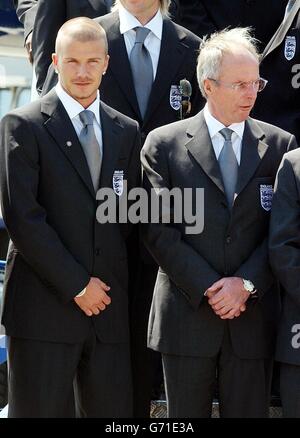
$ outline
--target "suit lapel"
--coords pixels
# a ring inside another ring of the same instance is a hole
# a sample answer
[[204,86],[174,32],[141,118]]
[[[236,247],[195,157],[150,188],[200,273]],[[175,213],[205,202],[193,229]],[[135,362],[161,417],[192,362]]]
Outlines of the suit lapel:
[[102,130],[103,146],[103,156],[101,173],[100,178],[100,187],[107,187],[112,188],[113,173],[115,169],[116,163],[118,159],[120,154],[122,137],[121,134],[121,130],[123,129],[123,125],[119,122],[116,116],[112,116],[109,112],[109,108],[101,101],[100,110],[100,114]]
[[293,21],[299,10],[300,4],[300,0],[297,0],[292,10],[285,21],[282,21],[282,22],[273,36],[265,48],[263,53],[262,56],[261,61],[270,53],[273,51],[281,44],[285,37],[287,32],[291,26]]
[[141,117],[137,100],[132,76],[131,72],[131,68],[123,36],[120,33],[120,22],[118,12],[111,15],[113,24],[107,34],[109,42],[109,48],[110,60],[109,67],[118,84],[137,116],[137,120],[141,120]]
[[57,144],[65,156],[70,162],[78,173],[82,180],[93,197],[95,197],[95,193],[92,182],[87,162],[76,132],[70,119],[62,104],[56,94],[55,90],[52,90],[42,98],[41,111],[45,114],[49,116],[45,123],[46,128]]
[[164,19],[160,53],[156,77],[153,84],[144,120],[144,125],[145,125],[159,104],[161,100],[170,87],[170,80],[175,77],[179,68],[182,64],[189,49],[183,42],[187,34],[180,28],[176,28],[173,22],[168,19]]
[[217,187],[224,193],[224,189],[220,169],[218,164],[205,120],[203,114],[203,110],[197,115],[190,119],[190,123],[187,130],[187,135],[188,139],[185,145],[194,158]]
[[236,192],[238,196],[248,183],[249,183],[266,152],[269,146],[261,140],[264,138],[264,133],[256,122],[252,119],[248,119],[245,123],[245,128],[242,142],[241,159],[239,168],[237,185]]

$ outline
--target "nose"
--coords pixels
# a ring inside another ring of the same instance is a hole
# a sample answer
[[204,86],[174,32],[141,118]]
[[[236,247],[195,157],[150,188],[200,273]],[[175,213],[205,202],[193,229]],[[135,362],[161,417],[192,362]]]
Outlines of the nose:
[[77,72],[77,76],[80,77],[86,77],[88,73],[88,70],[86,65],[84,64],[80,64],[79,66],[78,64]]
[[247,97],[256,98],[258,92],[257,85],[256,86],[254,82],[249,82],[247,85],[246,91],[246,95]]

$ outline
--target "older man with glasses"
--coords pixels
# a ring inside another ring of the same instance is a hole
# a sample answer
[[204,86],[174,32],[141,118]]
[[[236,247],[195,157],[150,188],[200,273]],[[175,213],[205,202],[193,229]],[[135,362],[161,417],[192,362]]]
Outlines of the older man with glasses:
[[[204,188],[204,227],[201,233],[189,235],[187,223],[157,224],[145,224],[144,237],[148,248],[160,266],[150,313],[148,343],[151,348],[162,353],[167,395],[169,417],[210,417],[217,377],[221,417],[267,417],[268,410],[276,328],[279,311],[279,291],[268,262],[267,241],[273,186],[277,168],[284,153],[297,146],[294,136],[276,127],[250,118],[249,113],[254,105],[258,92],[263,90],[267,81],[259,77],[259,56],[248,28],[236,28],[214,34],[202,44],[197,67],[198,80],[201,91],[207,101],[205,109],[192,118],[157,129],[150,133],[142,150],[142,159],[146,188],[153,188],[157,194],[165,188],[193,189]],[[192,207],[196,211],[196,195]]]

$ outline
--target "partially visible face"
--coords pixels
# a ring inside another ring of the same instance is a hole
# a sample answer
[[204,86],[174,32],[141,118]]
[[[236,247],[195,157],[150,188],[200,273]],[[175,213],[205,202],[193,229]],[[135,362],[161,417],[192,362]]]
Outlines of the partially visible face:
[[57,54],[53,54],[53,63],[59,74],[59,81],[66,92],[86,108],[96,99],[98,89],[101,82],[103,73],[107,70],[109,58],[105,50],[105,45],[103,40],[99,40],[84,42],[77,41],[67,36],[66,35],[60,45],[60,48]]
[[136,16],[142,14],[144,14],[150,11],[153,13],[159,9],[160,5],[160,0],[121,0],[122,5],[133,15]]
[[208,79],[204,80],[204,85],[207,96],[208,105],[212,115],[226,126],[235,123],[241,122],[247,119],[252,108],[253,108],[257,95],[257,91],[254,87],[250,86],[244,91],[233,89],[223,84],[232,84],[242,82],[256,81],[259,77],[259,65],[257,59],[247,50],[243,48],[239,48],[232,53],[225,54],[222,61],[218,80],[221,82],[217,83]]

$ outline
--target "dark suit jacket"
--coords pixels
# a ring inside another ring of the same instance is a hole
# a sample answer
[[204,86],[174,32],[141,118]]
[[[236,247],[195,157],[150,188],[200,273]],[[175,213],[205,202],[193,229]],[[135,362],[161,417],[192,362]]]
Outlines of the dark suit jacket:
[[39,0],[36,15],[32,43],[33,55],[35,62],[35,67],[37,79],[37,89],[41,90],[46,79],[48,68],[52,61],[51,56],[55,49],[55,42],[58,30],[69,19],[81,16],[85,16],[92,18],[105,14],[108,12],[105,0],[44,0]]
[[17,15],[19,19],[22,23],[24,26],[24,39],[25,41],[27,37],[33,30],[38,2],[40,0],[13,0]]
[[[250,119],[246,121],[237,186],[237,194],[231,214],[227,206],[220,172],[202,111],[195,117],[160,128],[150,133],[142,150],[142,161],[144,172],[150,183],[150,187],[166,188],[204,188],[204,231],[197,234],[185,234],[186,223],[169,225],[156,224],[144,225],[144,236],[147,247],[160,266],[149,319],[149,347],[162,352],[179,355],[210,357],[218,353],[223,337],[224,325],[228,322],[234,351],[240,358],[251,359],[267,357],[273,352],[279,307],[279,296],[275,281],[268,263],[267,238],[270,210],[270,204],[265,204],[262,197],[264,185],[273,186],[277,168],[285,151],[296,146],[295,138],[290,134],[270,125]],[[221,277],[235,276],[251,280],[257,289],[259,298],[247,300],[247,310],[239,317],[226,322],[215,315],[204,296],[205,290]],[[193,212],[197,208],[193,199]]]
[[270,262],[283,288],[283,292],[282,297],[283,301],[281,317],[278,336],[276,358],[279,361],[296,365],[300,365],[299,345],[300,315],[300,285],[299,281],[300,275],[300,241],[299,237],[300,217],[299,201],[300,185],[300,151],[296,150],[285,155],[278,172],[275,188],[271,218],[270,233]]
[[164,19],[160,56],[156,75],[144,120],[141,118],[135,93],[131,70],[123,36],[119,32],[119,13],[115,12],[96,19],[103,26],[107,34],[110,58],[109,68],[101,84],[101,98],[109,105],[139,122],[142,132],[143,141],[150,130],[179,119],[179,111],[172,108],[170,102],[170,94],[172,85],[178,86],[181,79],[187,78],[192,86],[193,92],[191,100],[192,104],[192,113],[195,114],[202,107],[203,101],[200,94],[196,76],[196,65],[200,39],[189,31],[167,19]]
[[221,30],[229,26],[233,27],[242,26],[242,27],[251,26],[254,28],[254,34],[257,39],[262,42],[262,47],[265,47],[279,25],[283,18],[287,0],[268,0],[264,1],[256,0],[185,0],[180,2],[180,23],[201,37],[217,30]]
[[[42,99],[6,115],[1,121],[1,135],[0,164],[2,212],[12,242],[9,249],[7,261],[7,271],[4,287],[4,307],[2,321],[9,336],[70,343],[79,342],[85,338],[90,328],[94,328],[99,339],[104,342],[128,342],[128,309],[127,286],[128,276],[126,243],[132,229],[128,224],[100,224],[96,220],[97,203],[86,159],[73,126],[54,90]],[[113,172],[122,169],[129,188],[139,185],[140,164],[139,159],[140,142],[138,124],[101,102],[100,111],[104,148],[100,187],[112,187]],[[86,286],[91,276],[98,277],[111,286],[110,294],[112,301],[105,311],[91,318],[87,317],[72,298]]]
[[288,17],[284,26],[280,26],[275,34],[265,49],[260,66],[260,75],[269,81],[263,92],[259,94],[252,114],[254,117],[276,125],[292,133],[296,136],[298,143],[300,140],[300,81],[299,68],[296,67],[300,62],[300,1],[296,0],[296,4],[293,12]]

